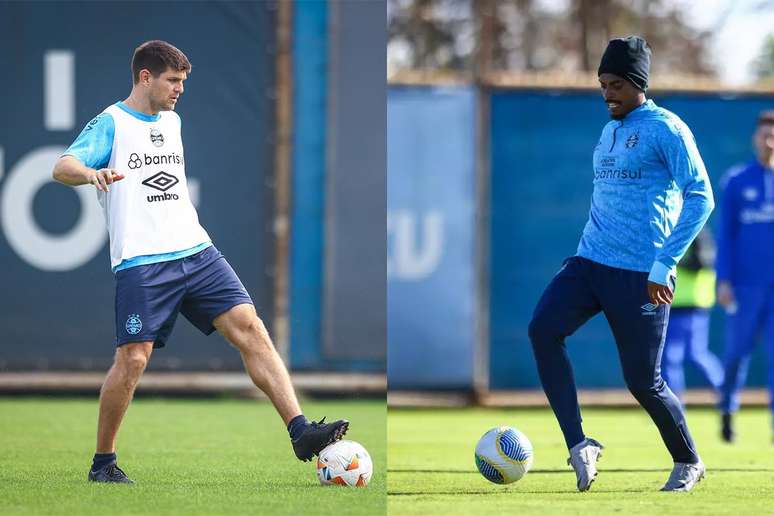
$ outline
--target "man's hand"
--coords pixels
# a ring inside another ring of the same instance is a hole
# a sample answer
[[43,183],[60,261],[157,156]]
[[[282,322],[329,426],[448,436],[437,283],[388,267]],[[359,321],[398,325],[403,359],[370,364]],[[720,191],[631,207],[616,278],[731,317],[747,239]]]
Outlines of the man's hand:
[[736,302],[732,286],[729,281],[719,281],[717,288],[717,299],[719,304],[723,307],[727,309],[735,305]]
[[126,177],[114,169],[102,168],[104,169],[97,170],[96,173],[89,177],[89,183],[94,185],[99,191],[109,192],[109,185]]
[[656,305],[665,304],[671,304],[673,300],[673,292],[668,286],[648,281],[647,285],[648,293],[651,303]]

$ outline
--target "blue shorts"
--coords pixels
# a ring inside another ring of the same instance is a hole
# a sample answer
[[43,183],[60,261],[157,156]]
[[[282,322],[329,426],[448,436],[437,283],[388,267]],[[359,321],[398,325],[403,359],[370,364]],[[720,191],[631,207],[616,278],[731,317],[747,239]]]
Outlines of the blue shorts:
[[242,283],[224,257],[213,245],[193,255],[176,260],[137,266],[118,271],[115,275],[116,283],[115,307],[117,347],[127,343],[154,341],[154,348],[163,347],[171,333],[178,313],[182,313],[190,322],[207,336],[214,331],[213,320],[234,306],[253,302]]

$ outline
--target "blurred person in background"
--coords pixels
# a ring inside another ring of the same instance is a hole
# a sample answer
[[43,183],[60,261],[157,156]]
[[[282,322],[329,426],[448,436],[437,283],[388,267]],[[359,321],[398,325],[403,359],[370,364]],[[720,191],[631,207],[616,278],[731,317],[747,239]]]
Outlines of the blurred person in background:
[[[753,138],[756,157],[746,164],[729,170],[722,180],[721,215],[717,264],[718,302],[726,309],[726,347],[723,360],[725,377],[721,390],[720,409],[722,414],[721,435],[726,442],[734,442],[733,414],[739,409],[739,391],[745,383],[750,356],[757,338],[763,334],[768,356],[768,378],[771,410],[774,414],[774,110],[766,110],[759,115]],[[772,427],[774,439],[774,419]]]
[[682,406],[660,375],[661,357],[675,281],[677,264],[706,221],[715,205],[707,172],[690,129],[680,118],[646,98],[651,52],[645,40],[635,36],[610,40],[597,71],[601,92],[612,120],[605,126],[593,153],[593,188],[590,213],[575,256],[568,258],[549,284],[538,303],[528,328],[541,383],[561,428],[570,456],[567,463],[575,470],[578,490],[587,491],[597,474],[596,463],[604,446],[584,434],[573,374],[564,340],[594,316],[603,311],[614,335],[626,385],[656,425],[675,465],[662,491],[690,491],[706,472],[687,425]]
[[716,245],[709,229],[704,227],[677,266],[679,280],[676,287],[670,313],[663,355],[662,376],[669,387],[680,399],[685,389],[684,364],[689,362],[696,367],[715,392],[719,392],[723,377],[723,368],[718,358],[708,349],[709,339],[710,310],[715,302],[715,269]]
[[254,384],[265,393],[286,425],[297,459],[307,461],[345,433],[349,424],[345,419],[330,423],[308,421],[301,411],[288,372],[241,281],[200,224],[187,190],[180,118],[174,111],[192,66],[181,50],[166,42],[153,39],[136,48],[131,63],[133,85],[129,97],[110,106],[91,121],[55,164],[53,178],[67,185],[94,185],[106,219],[110,242],[110,257],[116,285],[115,308],[116,334],[114,362],[101,388],[96,449],[87,480],[111,483],[133,483],[117,465],[116,438],[124,416],[153,350],[165,347],[179,313],[207,336],[217,330],[240,352],[245,368]]

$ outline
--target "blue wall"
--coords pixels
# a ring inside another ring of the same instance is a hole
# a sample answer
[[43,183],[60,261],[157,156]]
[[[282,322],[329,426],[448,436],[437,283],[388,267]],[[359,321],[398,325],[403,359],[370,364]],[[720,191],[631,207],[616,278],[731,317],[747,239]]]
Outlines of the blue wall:
[[[537,300],[565,257],[573,254],[588,213],[591,190],[591,154],[603,126],[608,120],[604,106],[598,94],[590,92],[496,91],[491,98],[491,261],[490,332],[491,388],[527,388],[539,385],[527,333],[527,326]],[[730,166],[751,158],[751,136],[758,111],[772,106],[772,98],[750,97],[727,97],[679,94],[653,97],[657,103],[676,113],[692,128],[718,197],[718,180]],[[567,341],[578,385],[584,387],[617,387],[623,384],[614,343],[603,317],[597,316]],[[764,357],[760,345],[753,358],[749,384],[764,385]],[[712,349],[722,351],[722,313],[717,309],[713,314]],[[697,385],[697,376],[688,370],[689,384]]]
[[292,198],[290,260],[290,360],[293,368],[315,368],[321,360],[320,341],[322,326],[323,253],[324,194],[326,130],[326,96],[328,17],[327,2],[298,2],[294,3],[293,22],[293,105]]
[[472,380],[475,326],[474,267],[474,247],[475,137],[473,129],[475,97],[471,88],[432,88],[412,89],[394,88],[388,91],[387,113],[388,265],[388,297],[387,301],[389,388],[419,388],[424,387],[471,388]]
[[384,76],[386,11],[379,2],[331,2],[298,0],[293,2],[293,125],[290,306],[290,362],[294,369],[359,370],[384,371],[386,367],[385,272],[385,80]]

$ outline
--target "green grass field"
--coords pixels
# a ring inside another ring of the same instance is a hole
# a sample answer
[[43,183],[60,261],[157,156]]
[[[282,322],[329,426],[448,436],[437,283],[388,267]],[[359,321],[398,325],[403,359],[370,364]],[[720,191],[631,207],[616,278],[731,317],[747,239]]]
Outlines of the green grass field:
[[129,486],[87,483],[86,478],[94,447],[97,410],[97,399],[33,398],[0,398],[0,514],[246,514],[302,514],[333,511],[346,514],[384,514],[386,510],[386,421],[384,400],[304,402],[307,417],[346,417],[352,422],[347,437],[364,445],[372,455],[375,466],[371,484],[365,489],[318,485],[315,462],[301,463],[293,454],[285,428],[269,403],[246,400],[206,400],[136,399],[130,407],[119,436],[119,464],[137,484]]
[[[633,409],[584,409],[584,431],[607,446],[599,463],[599,475],[590,492],[577,493],[574,474],[565,461],[568,455],[553,415],[548,409],[388,410],[388,512],[395,515],[504,514],[681,514],[754,516],[774,513],[774,448],[768,411],[761,409],[741,411],[737,422],[739,437],[736,445],[725,445],[717,436],[718,415],[710,409],[688,409],[688,422],[707,469],[707,477],[691,493],[662,493],[658,491],[668,477],[672,463],[654,426],[643,410]],[[484,431],[497,425],[515,426],[527,434],[535,448],[535,461],[531,471],[519,482],[505,486],[490,483],[475,470],[474,447]]]

